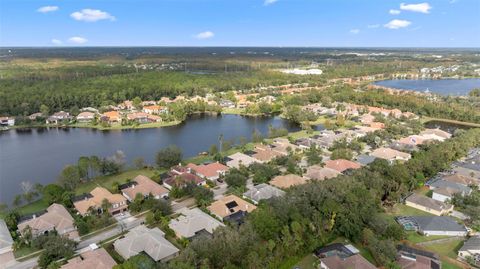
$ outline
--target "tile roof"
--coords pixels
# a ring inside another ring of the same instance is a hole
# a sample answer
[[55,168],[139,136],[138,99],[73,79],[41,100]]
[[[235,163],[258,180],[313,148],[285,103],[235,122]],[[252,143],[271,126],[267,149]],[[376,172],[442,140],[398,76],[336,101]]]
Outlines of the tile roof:
[[106,189],[102,187],[97,187],[90,192],[91,197],[88,196],[81,200],[74,202],[74,206],[80,214],[84,215],[88,213],[88,209],[91,207],[96,208],[100,208],[104,199],[106,199],[112,204],[126,204],[126,198],[119,194],[112,194]]
[[86,269],[84,268],[93,269],[109,269],[113,268],[117,264],[104,248],[100,248],[98,249],[81,253],[80,255],[72,259],[68,260],[68,263],[59,268],[63,269]]
[[243,194],[243,196],[253,201],[258,203],[261,200],[266,200],[275,197],[284,196],[285,192],[277,188],[267,184],[263,183],[258,185],[257,185]]
[[420,135],[429,134],[433,134],[442,137],[446,139],[450,138],[452,135],[449,133],[440,129],[426,129],[420,133]]
[[341,174],[341,173],[334,169],[318,166],[320,165],[314,165],[307,168],[307,172],[303,176],[309,179],[322,180],[333,178]]
[[338,256],[331,256],[324,258],[320,259],[322,263],[323,263],[330,269],[376,269],[376,267],[369,262],[359,254],[354,254],[356,255],[353,255],[343,259]]
[[260,161],[245,154],[238,152],[226,157],[229,159],[226,163],[228,167],[232,167],[239,168],[241,164],[242,165],[247,167],[254,163],[259,162],[261,162]]
[[196,165],[192,163],[188,164],[187,167],[189,167],[193,170],[199,175],[208,178],[214,177],[218,177],[225,172],[229,170],[229,167],[222,164],[218,162],[208,164],[204,165]]
[[155,261],[159,261],[171,257],[179,252],[179,249],[177,248],[164,237],[165,233],[158,228],[150,229],[143,225],[141,225],[130,230],[124,237],[114,242],[114,248],[120,255],[126,259],[139,254],[139,253],[144,252],[148,255]]
[[335,170],[341,173],[342,172],[349,169],[357,169],[361,168],[361,165],[355,162],[343,159],[338,159],[334,160],[331,160],[325,161],[325,167],[328,168]]
[[178,175],[174,175],[164,180],[164,184],[166,184],[172,187],[182,187],[189,183],[199,184],[204,182],[206,181],[197,175],[190,173],[186,172]]
[[47,212],[37,217],[37,216],[33,218],[18,224],[18,228],[21,233],[28,225],[32,229],[32,233],[35,235],[42,233],[46,231],[50,231],[55,229],[59,234],[64,234],[76,230],[74,223],[74,219],[63,205],[58,204],[54,203],[47,208]]
[[244,211],[249,213],[256,209],[256,206],[253,205],[238,197],[234,195],[228,195],[212,203],[207,209],[214,214],[222,219],[230,215],[239,211]]
[[181,215],[176,218],[171,220],[169,226],[179,237],[190,238],[194,236],[199,232],[203,230],[207,231],[208,233],[212,234],[215,229],[219,227],[224,226],[224,224],[200,210],[199,208],[187,209],[189,208],[185,208],[180,211]]
[[411,155],[403,152],[388,148],[376,148],[371,154],[370,152],[370,156],[374,156],[374,157],[383,159],[390,160],[400,159],[407,160],[411,158]]
[[285,175],[277,176],[270,181],[269,184],[270,184],[277,187],[285,189],[297,185],[301,185],[307,183],[307,180],[304,178],[294,174],[287,174],[289,175]]
[[138,184],[131,184],[129,188],[122,189],[122,193],[126,194],[131,200],[135,199],[136,194],[140,192],[143,196],[147,196],[150,194],[161,197],[169,193],[169,191],[164,187],[147,177],[142,175],[138,175],[132,180]]

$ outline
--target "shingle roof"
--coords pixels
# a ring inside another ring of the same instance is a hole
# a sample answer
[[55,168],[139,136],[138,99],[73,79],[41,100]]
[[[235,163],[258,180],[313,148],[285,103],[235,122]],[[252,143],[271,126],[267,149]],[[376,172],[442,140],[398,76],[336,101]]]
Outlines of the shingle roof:
[[215,229],[221,226],[225,225],[214,218],[205,213],[198,208],[189,209],[185,208],[180,212],[182,215],[170,221],[169,227],[176,232],[177,235],[186,238],[190,238],[196,235],[200,231],[204,230],[212,234]]
[[356,161],[362,165],[367,165],[373,162],[376,158],[373,156],[368,155],[364,154],[361,154],[356,157]]
[[86,269],[84,268],[93,269],[110,269],[117,264],[113,259],[107,252],[104,248],[100,248],[95,250],[82,253],[81,255],[69,260],[68,263],[62,266],[61,269]]
[[445,216],[410,216],[418,225],[421,231],[450,231],[461,232],[465,231],[466,233],[466,228],[462,225],[458,224],[453,218]]
[[149,229],[145,226],[141,225],[130,230],[125,237],[114,242],[115,250],[123,257],[127,259],[140,253],[141,252],[146,252],[154,261],[159,261],[175,254],[179,252],[179,249],[177,248],[164,237],[165,233],[158,228]]
[[359,254],[356,254],[349,257],[342,259],[338,256],[332,256],[324,258],[321,259],[322,263],[323,263],[330,269],[377,269],[374,265],[369,262]]
[[415,194],[411,194],[405,201],[410,202],[416,204],[438,211],[442,211],[446,209],[448,209],[452,207],[452,205],[448,205],[444,203],[425,196]]
[[267,184],[263,183],[253,187],[253,188],[244,193],[243,196],[254,201],[258,203],[260,200],[264,200],[269,199],[275,197],[284,196],[285,192],[277,188]]
[[467,186],[453,182],[445,180],[439,179],[429,183],[430,186],[434,188],[448,188],[456,190],[459,192],[462,192],[467,194],[470,193],[471,189]]
[[463,246],[458,250],[461,251],[480,251],[480,236],[475,236],[468,239],[468,240],[464,242]]

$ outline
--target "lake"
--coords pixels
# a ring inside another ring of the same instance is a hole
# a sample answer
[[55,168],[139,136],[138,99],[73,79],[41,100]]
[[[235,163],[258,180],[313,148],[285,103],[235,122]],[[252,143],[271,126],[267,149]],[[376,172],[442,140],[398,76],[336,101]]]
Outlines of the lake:
[[404,90],[410,90],[424,92],[428,89],[430,92],[435,93],[442,95],[453,95],[457,96],[466,95],[474,88],[480,88],[480,78],[475,78],[473,79],[445,79],[433,80],[429,79],[419,80],[400,79],[394,80],[386,80],[374,82],[375,85]]
[[283,127],[291,131],[296,131],[301,128],[288,121],[275,117],[245,117],[237,115],[222,115],[218,116],[194,115],[185,122],[175,126],[150,129],[142,129],[115,131],[100,131],[95,129],[81,128],[49,128],[21,130],[12,129],[0,133],[0,202],[11,202],[16,194],[21,193],[20,183],[25,180],[34,183],[48,184],[54,182],[65,165],[75,163],[80,156],[89,156],[94,155],[102,157],[112,156],[117,150],[123,151],[129,163],[137,157],[143,157],[147,163],[153,163],[155,154],[161,149],[170,145],[175,145],[182,149],[184,157],[191,157],[196,155],[200,152],[207,151],[212,144],[218,144],[218,138],[222,133],[225,141],[233,139],[237,142],[243,136],[250,140],[254,129],[267,135],[269,125],[276,127]]

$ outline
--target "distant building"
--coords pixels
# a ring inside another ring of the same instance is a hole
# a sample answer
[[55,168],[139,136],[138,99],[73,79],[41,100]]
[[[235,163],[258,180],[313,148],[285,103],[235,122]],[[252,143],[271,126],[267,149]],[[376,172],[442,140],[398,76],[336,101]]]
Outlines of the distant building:
[[84,112],[80,112],[82,113],[78,114],[76,118],[78,122],[83,123],[85,123],[93,121],[95,118],[95,113],[86,111]]
[[72,119],[72,117],[69,112],[61,111],[55,113],[46,119],[46,124],[58,124],[62,122],[68,121]]
[[384,159],[392,163],[396,161],[408,161],[411,157],[411,155],[403,152],[388,148],[378,148],[373,151],[370,155],[376,158]]
[[118,111],[112,110],[114,111],[109,111],[102,114],[102,119],[111,123],[121,122],[121,115]]
[[0,126],[14,126],[15,124],[15,118],[11,117],[0,117]]

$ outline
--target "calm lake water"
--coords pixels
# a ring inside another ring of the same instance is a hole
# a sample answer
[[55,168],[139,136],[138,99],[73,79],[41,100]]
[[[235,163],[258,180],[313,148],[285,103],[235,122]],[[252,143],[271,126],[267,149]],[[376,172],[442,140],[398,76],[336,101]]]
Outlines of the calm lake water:
[[458,96],[463,95],[467,95],[472,89],[476,88],[480,88],[480,81],[479,77],[474,79],[450,79],[432,80],[428,79],[422,80],[386,80],[380,81],[373,83],[376,85],[397,89],[419,91],[423,92],[428,89],[430,92],[435,93],[442,95],[454,95]]
[[75,163],[80,156],[89,156],[94,155],[104,157],[111,156],[118,150],[123,150],[129,163],[137,157],[143,157],[147,163],[153,163],[157,151],[172,144],[181,148],[185,157],[192,157],[203,151],[207,151],[212,144],[218,144],[218,135],[223,134],[225,140],[235,139],[235,143],[242,136],[250,140],[253,131],[257,130],[263,134],[267,134],[269,125],[286,128],[290,131],[298,131],[299,127],[279,118],[265,117],[256,118],[233,115],[212,116],[200,115],[195,115],[180,125],[162,128],[115,131],[101,131],[83,128],[65,128],[33,129],[27,131],[11,130],[0,133],[0,202],[11,202],[16,194],[21,193],[20,182],[25,181],[46,184],[54,182],[65,165]]

